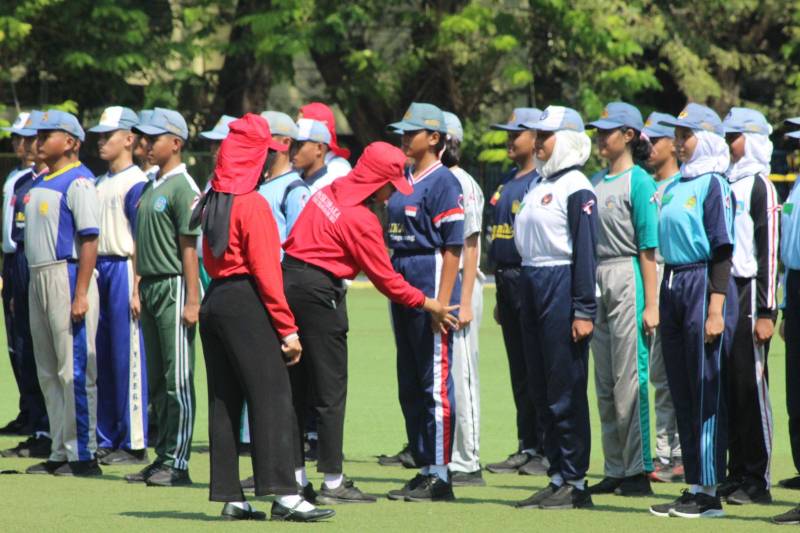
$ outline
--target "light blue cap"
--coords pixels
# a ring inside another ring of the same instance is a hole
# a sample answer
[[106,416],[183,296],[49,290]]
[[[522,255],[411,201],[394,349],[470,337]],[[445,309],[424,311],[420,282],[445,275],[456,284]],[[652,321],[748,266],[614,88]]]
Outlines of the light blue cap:
[[106,108],[103,112],[97,125],[89,129],[88,132],[99,133],[103,133],[118,130],[130,130],[139,123],[139,119],[136,113],[131,108],[120,106],[112,106]]
[[274,136],[279,135],[288,137],[292,139],[297,139],[298,135],[298,129],[297,125],[291,117],[285,113],[277,111],[264,111],[260,115],[266,119],[269,125],[271,134]]
[[789,118],[785,120],[786,125],[787,124],[796,125],[800,126],[800,117],[792,117],[794,118]]
[[500,123],[491,125],[490,128],[494,130],[515,131],[522,131],[527,128],[522,127],[521,124],[526,123],[532,123],[538,121],[542,113],[541,109],[535,108],[515,108],[512,113],[507,123],[503,124]]
[[8,127],[3,127],[2,130],[10,133],[13,135],[18,135],[24,137],[31,137],[36,135],[36,130],[31,128],[29,124],[28,125],[31,113],[27,112],[21,112],[16,118],[12,125]]
[[663,120],[659,123],[670,126],[679,126],[698,131],[707,131],[724,137],[724,131],[721,120],[715,111],[705,106],[695,103],[689,103],[677,117],[678,118]]
[[138,121],[136,126],[147,124],[152,116],[154,110],[150,109],[141,109],[138,114]]
[[77,138],[81,141],[85,141],[85,133],[78,120],[75,116],[67,112],[54,109],[50,109],[43,113],[37,123],[32,126],[38,131],[45,130],[58,130],[63,131]]
[[796,139],[800,139],[800,131],[793,131],[795,132],[790,132],[785,134],[786,137],[794,138]]
[[453,139],[459,142],[462,142],[464,137],[463,127],[459,118],[455,114],[445,111],[443,113],[448,136]]
[[648,117],[644,124],[642,131],[649,139],[666,138],[675,139],[674,127],[667,126],[661,123],[663,121],[672,121],[676,120],[674,116],[664,113],[656,112],[652,112]]
[[308,141],[326,144],[329,145],[331,141],[331,135],[325,123],[316,120],[300,118],[297,123],[298,133],[296,139],[298,141]]
[[235,117],[227,115],[222,115],[215,125],[211,130],[201,132],[199,136],[205,139],[215,141],[220,141],[225,139],[229,132],[229,124],[237,119]]
[[599,119],[589,123],[586,127],[608,130],[623,127],[633,128],[638,131],[642,131],[644,125],[641,113],[637,108],[630,104],[623,102],[610,102],[604,109]]
[[562,131],[562,130],[584,132],[584,125],[582,119],[576,110],[562,106],[548,106],[536,121],[523,123],[520,125],[525,129],[531,129],[541,131]]
[[749,133],[765,135],[770,135],[772,132],[772,128],[763,114],[757,110],[740,107],[733,107],[726,116],[723,122],[724,133]]
[[395,122],[389,125],[387,129],[394,130],[399,130],[403,132],[424,130],[437,131],[441,133],[447,133],[443,111],[434,104],[413,102],[408,108],[401,121]]
[[184,140],[188,140],[188,128],[184,118],[177,111],[156,107],[150,117],[146,122],[137,124],[134,128],[135,131],[148,135],[159,135],[168,133],[179,137]]

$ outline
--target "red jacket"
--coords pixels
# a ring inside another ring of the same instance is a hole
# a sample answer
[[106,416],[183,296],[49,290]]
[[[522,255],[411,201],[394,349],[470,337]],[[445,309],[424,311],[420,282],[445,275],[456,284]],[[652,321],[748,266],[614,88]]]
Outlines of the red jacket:
[[286,253],[294,258],[324,269],[338,278],[353,279],[360,271],[364,272],[380,292],[398,304],[418,308],[424,304],[425,296],[420,290],[412,286],[392,267],[386,249],[381,226],[377,217],[363,202],[389,181],[404,190],[408,185],[403,174],[405,157],[400,150],[385,143],[371,143],[364,152],[353,171],[313,195],[297,220],[284,246]]

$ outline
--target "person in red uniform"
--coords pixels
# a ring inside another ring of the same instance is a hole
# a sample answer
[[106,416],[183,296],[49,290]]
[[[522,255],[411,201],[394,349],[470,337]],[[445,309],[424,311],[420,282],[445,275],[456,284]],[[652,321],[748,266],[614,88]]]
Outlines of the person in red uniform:
[[279,235],[269,204],[257,191],[269,150],[285,151],[287,146],[273,141],[267,121],[260,116],[248,114],[230,124],[230,134],[221,144],[210,190],[192,213],[192,225],[203,224],[203,264],[212,280],[200,309],[200,331],[207,371],[209,395],[209,438],[211,454],[210,500],[226,502],[221,515],[230,519],[266,519],[266,514],[253,509],[245,499],[240,486],[237,448],[240,416],[244,400],[248,405],[256,495],[276,494],[270,517],[274,520],[315,521],[332,516],[335,511],[319,509],[299,496],[292,466],[293,445],[298,436],[287,366],[299,362],[302,350],[294,318],[283,293]]
[[[406,157],[401,150],[387,143],[377,141],[367,146],[353,171],[312,195],[284,244],[283,278],[286,297],[297,321],[304,350],[303,360],[290,370],[299,427],[304,427],[303,417],[309,403],[318,416],[319,450],[317,469],[324,474],[324,481],[317,495],[305,476],[301,441],[296,442],[296,478],[307,498],[315,496],[318,503],[374,502],[375,498],[360,491],[342,472],[342,450],[347,378],[347,341],[348,323],[344,279],[352,279],[362,270],[379,291],[398,304],[425,310],[432,314],[432,326],[437,332],[458,326],[456,317],[448,314],[458,306],[444,306],[407,282],[390,264],[379,219],[370,209],[371,204],[386,202],[395,190],[408,194],[412,188],[404,176]],[[311,396],[304,394],[310,384]]]

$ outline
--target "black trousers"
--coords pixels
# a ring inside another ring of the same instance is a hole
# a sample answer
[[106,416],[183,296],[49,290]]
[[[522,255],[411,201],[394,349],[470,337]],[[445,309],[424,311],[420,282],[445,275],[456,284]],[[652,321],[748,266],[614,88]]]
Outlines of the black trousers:
[[520,274],[521,267],[498,267],[495,272],[496,292],[496,303],[508,360],[513,397],[516,409],[516,419],[517,433],[520,449],[534,449],[541,454],[543,440],[541,425],[537,419],[536,409],[528,389],[527,368],[522,342]]
[[728,436],[729,441],[728,472],[729,478],[767,489],[770,485],[769,470],[772,445],[773,423],[768,387],[767,359],[769,343],[760,346],[755,344],[753,332],[757,315],[755,300],[756,280],[748,278],[736,278],[735,282],[738,293],[739,314],[730,356],[727,367],[727,384],[729,417]]
[[[290,368],[290,372],[295,411],[300,429],[306,427],[305,418],[309,410],[317,414],[318,448],[317,470],[324,473],[335,474],[342,473],[344,420],[348,379],[347,348],[348,319],[346,305],[346,291],[341,281],[323,270],[286,256],[283,262],[284,285],[286,296],[298,326],[303,353],[300,363]],[[301,438],[296,443],[295,466],[304,466],[303,444]]]
[[251,440],[251,455],[257,496],[272,494],[282,495],[297,494],[294,472],[293,451],[299,437],[292,402],[290,382],[279,339],[252,279],[243,275],[211,281],[200,311],[200,331],[207,371],[209,406],[209,437],[211,460],[210,501],[244,501],[240,484],[238,461],[239,428],[243,402],[247,400]]
[[784,319],[785,337],[786,373],[786,400],[789,419],[789,430],[793,461],[797,471],[800,472],[800,271],[787,269],[786,274]]

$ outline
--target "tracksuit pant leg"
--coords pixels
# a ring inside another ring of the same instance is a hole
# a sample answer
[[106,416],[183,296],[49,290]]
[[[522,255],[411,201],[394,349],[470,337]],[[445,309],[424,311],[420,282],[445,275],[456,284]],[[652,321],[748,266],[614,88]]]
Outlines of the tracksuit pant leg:
[[785,334],[786,370],[786,402],[789,420],[789,431],[794,467],[800,473],[800,271],[787,269],[785,281],[785,307],[783,311]]
[[18,250],[12,257],[13,264],[11,270],[13,304],[14,310],[13,333],[18,350],[20,362],[20,377],[22,412],[27,414],[26,429],[33,435],[49,433],[49,423],[43,395],[38,378],[30,325],[29,306],[29,296],[30,274],[23,246],[18,243]]
[[21,349],[19,340],[15,334],[16,330],[14,326],[15,314],[12,310],[11,302],[13,298],[14,286],[13,266],[16,253],[7,253],[3,255],[2,278],[3,283],[1,292],[8,353],[12,370],[19,394],[18,404],[19,408],[18,418],[23,424],[27,424],[28,415],[23,396]]
[[298,439],[289,378],[279,339],[252,279],[247,276],[236,276],[212,281],[201,306],[200,317],[200,332],[207,371],[209,407],[209,437],[211,460],[210,485],[210,501],[241,501],[245,499],[240,486],[238,446],[241,411],[245,400],[249,406],[249,422],[252,435],[251,455],[257,496],[272,494],[284,495],[297,494],[294,473],[293,450]]
[[195,412],[194,368],[195,354],[194,347],[195,327],[187,328],[182,321],[182,311],[185,300],[185,284],[182,276],[164,276],[160,277],[143,277],[140,283],[141,317],[140,321],[144,338],[149,393],[158,429],[158,436],[155,446],[158,462],[182,470],[187,469],[190,456]]
[[457,472],[474,472],[480,470],[480,391],[479,368],[479,332],[483,311],[483,281],[476,279],[471,300],[473,317],[472,322],[462,330],[454,333],[452,374],[455,391],[455,401],[456,409],[453,448],[450,470]]
[[[430,314],[420,309],[413,309],[392,303],[391,310],[397,353],[398,392],[405,423],[410,450],[418,465],[448,465],[451,460],[456,407],[452,371],[453,336],[451,331],[444,333],[432,333]],[[437,252],[432,254],[409,255],[395,254],[392,259],[393,267],[410,283],[421,290],[427,297],[435,298],[439,290],[439,278],[443,257]],[[460,279],[457,279],[451,298],[451,304],[457,303],[460,295]]]
[[[673,460],[681,458],[681,451],[676,416],[667,378],[663,355],[661,339],[661,328],[659,327],[652,341],[652,348],[650,352],[650,359],[649,378],[654,390],[655,432],[655,449],[656,457],[663,463],[667,463]],[[663,265],[659,264],[657,268],[659,290],[663,277]]]
[[719,484],[725,480],[728,420],[725,387],[725,374],[732,343],[737,314],[737,297],[733,278],[730,282],[723,312],[725,327],[724,333],[709,345],[704,342],[705,323],[707,316],[708,294],[708,268],[705,263],[666,268],[660,296],[660,310],[663,352],[671,394],[675,406],[687,483],[707,486]]
[[523,342],[528,372],[528,383],[544,433],[544,451],[550,463],[549,475],[560,474],[565,481],[583,479],[588,471],[591,441],[587,390],[588,373],[589,339],[574,343],[571,331],[573,319],[571,281],[571,267],[567,265],[548,267],[523,267],[521,275],[522,317]]
[[649,348],[642,317],[645,305],[644,287],[637,257],[622,257],[613,259],[601,260],[597,270],[597,281],[600,293],[598,300],[598,313],[591,345],[594,359],[596,393],[601,423],[605,476],[617,478],[630,477],[653,469],[650,451],[649,434],[650,430],[648,384]]
[[70,262],[61,262],[32,268],[29,299],[30,320],[39,381],[46,405],[52,441],[50,461],[83,461],[93,459],[96,449],[96,361],[95,340],[99,308],[96,280],[92,275],[88,290],[88,310],[82,322],[72,322],[70,313],[77,279],[78,264]]
[[141,450],[147,447],[147,385],[145,351],[139,321],[132,318],[130,307],[134,277],[133,266],[130,258],[111,256],[99,256],[97,263],[100,312],[97,337],[98,395],[98,446],[114,449]]
[[756,280],[748,278],[735,278],[738,297],[739,315],[727,369],[727,391],[728,411],[736,415],[729,418],[729,433],[728,477],[765,489],[770,489],[770,464],[772,449],[773,421],[768,386],[767,357],[770,344],[756,345],[753,332],[757,318],[756,295]]
[[[287,256],[283,263],[285,295],[296,320],[303,349],[303,354],[300,363],[290,368],[295,413],[298,417],[297,426],[301,431],[305,426],[305,417],[310,409],[318,414],[318,450],[317,471],[333,474],[343,473],[343,436],[348,376],[348,350],[347,343],[348,321],[346,303],[346,290],[341,280],[322,270]],[[296,466],[300,467],[304,465],[302,439],[297,438]]]
[[542,450],[543,437],[535,406],[528,385],[528,374],[523,346],[521,312],[521,298],[520,287],[521,267],[502,267],[495,270],[497,314],[499,319],[508,361],[512,391],[516,412],[517,438],[519,442],[519,450],[534,450],[538,452]]

